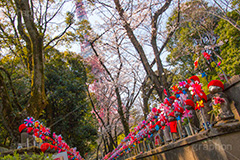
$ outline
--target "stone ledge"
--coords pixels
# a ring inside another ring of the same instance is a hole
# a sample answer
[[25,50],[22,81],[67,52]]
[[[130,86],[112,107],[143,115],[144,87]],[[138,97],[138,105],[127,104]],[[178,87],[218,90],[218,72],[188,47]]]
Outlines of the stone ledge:
[[[21,154],[27,153],[30,154],[28,153],[33,154],[31,153],[40,154],[42,152],[40,148],[35,146],[34,146],[27,148],[23,148],[19,149],[11,150],[3,152],[1,152],[0,157],[2,157],[8,155],[13,155],[16,151],[16,153]],[[46,154],[52,154],[56,152],[54,152],[46,152]]]
[[165,152],[171,150],[182,147],[190,145],[197,142],[212,138],[218,136],[225,135],[231,133],[240,131],[240,122],[232,122],[234,123],[229,123],[223,124],[217,127],[214,127],[210,130],[203,131],[195,135],[184,138],[172,143],[161,146],[144,153],[136,155],[136,156],[128,158],[128,160],[139,159],[143,159],[141,158],[147,157]]
[[229,79],[229,81],[224,84],[224,89],[225,87],[224,91],[227,90],[234,85],[239,82],[240,82],[240,75],[234,75],[233,77]]

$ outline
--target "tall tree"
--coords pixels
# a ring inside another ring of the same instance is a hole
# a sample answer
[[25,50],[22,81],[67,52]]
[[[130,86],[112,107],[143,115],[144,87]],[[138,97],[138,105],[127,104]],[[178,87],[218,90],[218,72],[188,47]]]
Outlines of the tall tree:
[[[67,39],[69,42],[69,28],[74,24],[73,13],[68,12],[61,14],[63,8],[67,1],[60,1],[54,2],[49,0],[43,1],[37,1],[35,2],[27,0],[20,1],[18,0],[9,0],[11,1],[1,0],[0,3],[1,12],[0,33],[1,51],[0,56],[1,54],[0,64],[1,68],[0,72],[1,76],[1,86],[5,86],[0,96],[1,114],[2,114],[1,127],[3,126],[8,133],[3,141],[7,145],[11,145],[13,139],[16,143],[19,138],[19,133],[17,133],[17,128],[26,116],[31,116],[38,118],[43,113],[44,109],[48,103],[45,91],[45,76],[44,71],[45,55],[49,50]],[[62,22],[58,20],[62,18]],[[53,32],[57,32],[54,35]]]
[[35,2],[27,0],[19,1],[20,0],[7,1],[3,0],[1,3],[2,13],[4,18],[1,24],[0,23],[1,36],[3,43],[3,49],[8,52],[16,56],[21,57],[23,63],[28,69],[32,76],[31,82],[31,96],[25,109],[28,115],[34,116],[36,119],[40,114],[47,104],[44,86],[44,52],[50,45],[54,46],[66,32],[70,27],[73,23],[73,15],[67,12],[66,21],[65,19],[66,25],[60,33],[60,34],[54,37],[49,36],[49,31],[48,26],[54,19],[58,14],[63,6],[67,1],[61,2],[57,5],[57,10],[53,13],[50,8],[54,5],[54,2],[48,0]]
[[[161,4],[159,1],[123,1],[113,0],[115,1],[98,2],[101,9],[101,11],[97,12],[102,19],[105,23],[101,26],[105,31],[115,29],[118,35],[126,37],[123,42],[123,45],[119,48],[125,51],[124,57],[131,60],[142,64],[141,69],[143,68],[145,70],[146,76],[150,78],[157,93],[159,97],[162,97],[163,88],[167,88],[168,84],[166,79],[166,75],[164,72],[162,61],[159,55],[163,54],[165,46],[175,31],[178,25],[178,21],[176,21],[175,25],[170,32],[165,32],[164,27],[165,26],[161,26],[162,16],[166,12],[170,5],[174,5],[171,0],[163,0]],[[104,40],[108,41],[109,37],[110,38],[115,36],[108,36],[100,40]],[[156,61],[157,72],[154,71],[153,67]],[[139,72],[138,71],[139,75],[143,75],[143,72]],[[147,78],[141,78],[141,82],[142,81]],[[139,67],[134,69],[139,70]],[[114,5],[116,7],[110,7]],[[180,3],[179,1],[177,5]]]
[[155,59],[155,61],[157,65],[158,74],[160,78],[160,80],[158,79],[156,74],[155,73],[152,69],[152,67],[149,63],[145,52],[137,37],[134,33],[134,29],[131,25],[128,20],[127,13],[122,6],[122,5],[119,0],[114,0],[115,5],[124,29],[125,29],[128,36],[130,40],[140,57],[141,61],[148,76],[150,77],[159,96],[160,97],[162,97],[162,94],[163,88],[167,88],[168,86],[165,74],[164,75],[163,65],[161,60],[160,57],[159,57],[173,33],[174,33],[178,25],[178,21],[176,22],[176,26],[174,26],[172,31],[170,31],[165,41],[160,48],[160,50],[157,44],[157,43],[158,23],[161,15],[167,10],[171,3],[171,0],[166,0],[162,6],[158,6],[158,9],[153,6],[155,2],[149,3],[150,15],[145,15],[150,17],[151,25],[150,30],[151,28],[151,40],[150,40]]

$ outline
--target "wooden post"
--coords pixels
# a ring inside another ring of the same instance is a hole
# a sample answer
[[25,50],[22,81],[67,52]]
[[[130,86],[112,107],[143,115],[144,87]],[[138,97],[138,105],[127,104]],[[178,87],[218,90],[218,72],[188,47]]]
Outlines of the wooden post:
[[29,138],[27,138],[27,148],[29,148]]
[[181,120],[178,120],[177,123],[178,132],[181,139],[182,139],[182,135],[181,128],[179,125],[179,121]]

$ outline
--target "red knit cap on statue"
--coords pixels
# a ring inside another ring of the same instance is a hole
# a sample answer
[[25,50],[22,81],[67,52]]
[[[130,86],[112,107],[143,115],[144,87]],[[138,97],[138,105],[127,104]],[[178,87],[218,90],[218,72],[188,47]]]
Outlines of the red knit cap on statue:
[[197,80],[199,84],[200,83],[200,79],[196,76],[194,76],[196,75],[192,76],[188,79],[188,83],[192,82],[192,79],[195,83]]
[[169,99],[176,100],[176,97],[174,96],[170,96]]
[[185,99],[185,104],[193,107],[194,109],[195,105],[194,103],[191,99],[187,99],[186,101]]
[[222,82],[219,80],[214,80],[210,81],[210,83],[208,84],[208,88],[211,86],[216,86],[221,87],[224,91],[224,86]]
[[19,127],[19,132],[21,133],[23,129],[27,128],[26,124],[21,124]]
[[50,148],[50,144],[48,143],[43,143],[40,147],[41,151],[44,152],[49,148]]

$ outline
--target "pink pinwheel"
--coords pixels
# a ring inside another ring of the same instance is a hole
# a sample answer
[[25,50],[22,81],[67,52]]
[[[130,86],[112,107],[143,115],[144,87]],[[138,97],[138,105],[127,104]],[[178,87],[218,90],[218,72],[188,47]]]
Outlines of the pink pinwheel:
[[180,98],[184,101],[187,99],[188,95],[189,94],[180,94]]
[[143,119],[142,124],[144,124],[145,126],[146,123],[145,119],[144,121]]
[[222,98],[218,97],[214,97],[214,103],[215,105],[225,103],[225,100]]
[[195,83],[192,85],[192,92],[198,95],[203,92],[202,88],[200,87],[203,87],[199,84]]
[[155,106],[153,109],[152,107],[152,112],[155,113],[157,112],[157,108]]
[[178,103],[179,102],[175,102],[174,101],[173,106],[176,108],[180,107]]
[[56,132],[53,132],[53,138],[56,139],[57,137],[58,136],[54,133]]
[[34,118],[32,117],[27,117],[27,119],[24,119],[24,123],[28,126],[32,126],[34,122]]
[[57,139],[59,143],[62,143],[62,136],[60,134]]
[[187,84],[186,81],[181,81],[183,82],[179,82],[179,86],[182,87],[183,87]]
[[189,114],[188,115],[189,110],[184,111],[184,114],[182,116],[182,120],[185,118],[189,117],[190,118],[193,116]]
[[45,140],[46,136],[44,135],[42,135],[41,138],[43,140]]

